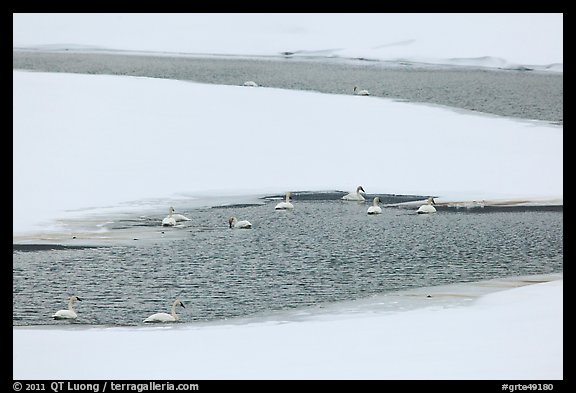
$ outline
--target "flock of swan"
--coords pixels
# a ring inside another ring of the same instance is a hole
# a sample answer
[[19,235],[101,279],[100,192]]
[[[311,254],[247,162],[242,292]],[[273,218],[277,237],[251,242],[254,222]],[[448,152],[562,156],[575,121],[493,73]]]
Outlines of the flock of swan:
[[[190,219],[180,214],[176,214],[174,208],[170,206],[168,215],[162,221],[162,226],[175,226],[177,222],[184,221],[190,221]],[[351,192],[343,196],[341,199],[347,201],[353,201],[364,202],[365,200],[364,194],[366,193],[362,185],[357,187],[356,192]],[[231,229],[252,229],[252,224],[247,220],[239,220],[235,217],[230,217],[228,222]],[[420,206],[417,211],[418,214],[427,214],[436,212],[434,197],[429,197],[426,202],[426,203]],[[286,192],[284,201],[280,202],[275,205],[275,210],[285,210],[294,209],[294,205],[291,201],[291,192]],[[380,202],[380,197],[374,197],[372,205],[367,210],[367,214],[372,215],[381,214],[383,209],[379,206]]]
[[[366,193],[362,186],[358,186],[355,192],[348,193],[342,197],[343,200],[352,201],[365,201],[365,198],[362,194]],[[429,197],[425,204],[421,205],[417,210],[417,214],[425,214],[434,213],[438,210],[432,205],[436,205],[433,197]],[[381,207],[379,206],[380,202],[380,198],[377,196],[374,197],[372,205],[367,209],[367,214],[371,215],[383,213]]]
[[[178,316],[176,313],[176,306],[185,307],[181,300],[177,298],[172,305],[170,314],[162,312],[153,314],[142,321],[145,323],[157,323],[174,322],[178,321]],[[69,297],[68,305],[68,309],[59,310],[51,316],[57,320],[73,320],[77,318],[77,314],[74,308],[75,302],[83,300],[79,297],[74,295]],[[190,218],[175,212],[174,207],[169,207],[168,216],[162,220],[162,226],[174,226],[177,222],[184,221],[190,221]],[[365,189],[360,185],[355,191],[344,195],[341,199],[345,201],[354,201],[361,202],[365,201]],[[252,228],[252,224],[247,220],[238,220],[235,216],[229,218],[229,227],[232,229],[248,229]],[[433,197],[429,197],[426,202],[418,208],[417,213],[422,214],[435,213],[436,210],[434,206],[435,202]],[[291,201],[291,192],[287,192],[283,201],[275,204],[275,210],[283,210],[294,209],[294,205]],[[382,213],[382,208],[379,206],[380,202],[380,197],[374,197],[372,205],[367,208],[367,215],[374,215]]]
[[[356,86],[354,86],[353,91],[353,95],[366,96],[370,96],[370,92],[368,90],[364,89],[360,89]],[[259,87],[259,85],[255,82],[251,80],[250,80],[243,83],[243,86],[250,87]]]
[[[156,323],[175,322],[179,319],[176,313],[176,307],[179,306],[186,308],[181,300],[177,298],[172,305],[170,314],[163,312],[156,313],[151,315],[143,320],[144,323]],[[74,320],[77,318],[77,314],[74,308],[76,301],[81,301],[82,299],[75,295],[69,297],[68,305],[68,309],[63,309],[56,312],[52,317],[57,320]]]

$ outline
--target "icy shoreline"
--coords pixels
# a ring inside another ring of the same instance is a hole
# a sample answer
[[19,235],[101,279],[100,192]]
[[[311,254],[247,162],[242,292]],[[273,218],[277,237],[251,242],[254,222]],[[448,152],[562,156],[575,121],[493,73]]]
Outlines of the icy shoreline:
[[[300,310],[261,317],[218,322],[149,327],[14,327],[13,379],[363,379],[488,379],[551,380],[563,378],[562,299],[563,282],[562,273],[508,278],[403,291],[405,299],[418,295],[419,301],[410,300],[395,310],[385,308],[386,296],[336,304],[325,310]],[[401,297],[388,297],[387,302],[398,301]]]

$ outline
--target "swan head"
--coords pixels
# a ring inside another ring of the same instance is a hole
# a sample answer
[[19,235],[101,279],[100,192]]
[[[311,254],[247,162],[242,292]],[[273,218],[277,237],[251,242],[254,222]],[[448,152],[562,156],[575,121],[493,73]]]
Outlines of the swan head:
[[361,185],[357,187],[357,192],[360,192],[365,193],[365,191]]
[[234,224],[237,220],[235,217],[230,217],[228,221],[229,223],[229,227],[232,228]]
[[434,205],[436,204],[433,197],[429,197],[428,199],[428,203]]
[[373,204],[376,205],[378,205],[380,203],[380,199],[377,195],[373,200]]
[[180,299],[176,299],[174,303],[174,306],[178,306],[179,305],[184,308],[186,308],[184,304]]
[[79,297],[74,295],[72,296],[71,296],[69,300],[72,302],[78,301],[82,301],[83,300]]

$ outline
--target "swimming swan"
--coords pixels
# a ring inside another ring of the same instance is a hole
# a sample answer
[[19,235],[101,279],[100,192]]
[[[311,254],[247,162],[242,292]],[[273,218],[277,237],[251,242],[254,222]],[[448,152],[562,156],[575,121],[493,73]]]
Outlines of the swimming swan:
[[435,213],[437,209],[432,205],[436,204],[433,197],[429,197],[424,205],[420,206],[417,211],[418,214]]
[[173,304],[171,308],[171,314],[165,313],[157,313],[150,316],[146,318],[143,322],[148,323],[174,322],[179,319],[176,313],[176,306],[180,305],[185,308],[184,304],[178,299],[176,299]]
[[371,95],[370,94],[367,90],[358,90],[357,86],[354,86],[354,95],[367,96]]
[[176,222],[185,221],[191,221],[191,219],[181,214],[175,213],[175,211],[173,207],[170,207],[169,212],[169,213],[171,212],[172,213],[172,217],[174,218]]
[[365,199],[363,195],[362,196],[360,192],[365,193],[365,191],[362,186],[358,186],[355,193],[350,193],[342,197],[342,200],[355,201],[365,201]]
[[380,200],[378,196],[376,196],[373,200],[373,205],[368,208],[367,213],[367,214],[371,215],[383,213],[381,208],[378,204],[380,203]]
[[252,224],[249,221],[245,220],[238,221],[236,217],[231,217],[229,220],[229,227],[231,228],[244,229],[248,229],[252,228]]
[[169,215],[162,220],[162,226],[172,226],[176,225],[176,221],[174,217],[173,216],[173,208],[170,208],[169,211]]
[[74,303],[77,301],[81,301],[82,299],[74,295],[69,298],[68,307],[67,311],[65,309],[57,311],[56,313],[52,315],[53,318],[58,320],[67,319],[75,319],[77,318],[77,314],[74,309]]
[[190,219],[180,214],[174,214],[174,208],[170,206],[168,216],[164,218],[162,222],[162,226],[172,226],[176,225],[176,222],[181,221],[190,221]]
[[294,207],[292,203],[290,201],[291,196],[291,192],[287,192],[285,197],[285,201],[278,203],[275,207],[276,210],[280,210],[293,209]]
[[256,82],[252,81],[248,81],[244,82],[243,86],[252,87],[258,87],[258,84]]

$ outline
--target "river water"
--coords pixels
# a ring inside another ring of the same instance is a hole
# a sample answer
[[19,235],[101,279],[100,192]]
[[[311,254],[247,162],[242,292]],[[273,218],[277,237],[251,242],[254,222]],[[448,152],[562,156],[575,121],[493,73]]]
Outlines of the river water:
[[[75,294],[84,299],[75,305],[79,316],[74,325],[138,325],[146,316],[159,311],[168,312],[176,296],[187,306],[178,310],[183,322],[216,321],[367,298],[403,290],[513,276],[563,273],[563,207],[439,207],[435,215],[417,215],[414,209],[384,206],[382,215],[366,215],[370,202],[342,202],[342,192],[293,192],[293,211],[275,211],[274,206],[283,196],[254,197],[249,203],[237,204],[216,201],[179,206],[177,211],[192,219],[169,229],[159,225],[165,214],[104,217],[102,229],[107,241],[65,238],[53,241],[15,243],[13,247],[13,326],[63,324],[49,317],[57,310],[66,307],[68,295]],[[349,95],[354,85],[371,90],[371,95],[453,106],[513,117],[563,123],[562,74],[465,68],[323,62],[316,61],[233,59],[75,53],[13,52],[13,69],[147,76],[223,84],[241,84],[246,80],[257,80],[260,85]],[[228,228],[228,217],[251,217],[252,230],[236,230]],[[421,199],[425,196],[381,195],[384,204]]]

